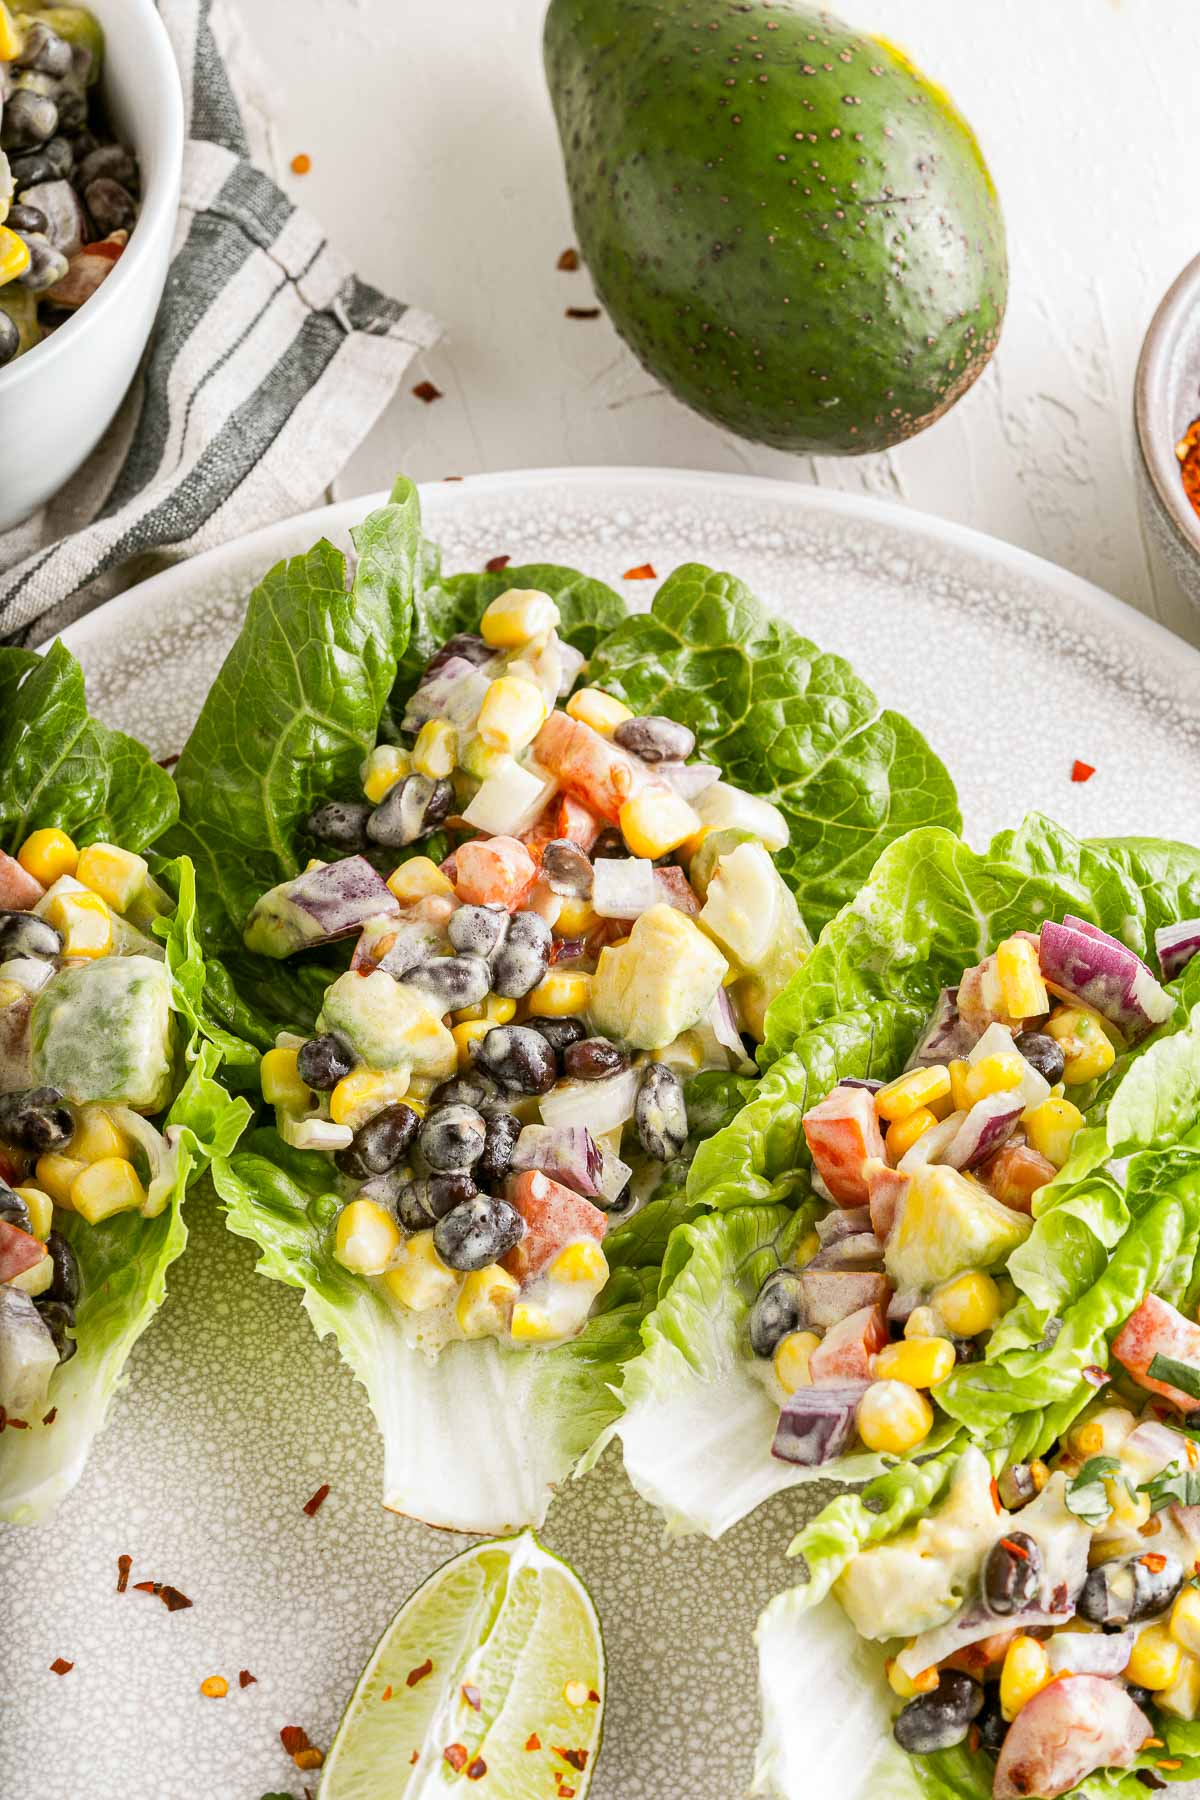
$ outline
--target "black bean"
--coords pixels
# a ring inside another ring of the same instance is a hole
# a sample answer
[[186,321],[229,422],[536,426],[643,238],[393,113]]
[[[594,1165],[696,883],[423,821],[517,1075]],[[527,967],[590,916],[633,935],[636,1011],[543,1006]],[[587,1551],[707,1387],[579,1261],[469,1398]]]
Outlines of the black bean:
[[300,1048],[297,1055],[297,1066],[300,1077],[308,1087],[321,1091],[330,1091],[355,1068],[357,1059],[347,1043],[335,1034],[327,1033],[306,1041]]
[[514,1149],[521,1130],[521,1124],[512,1113],[500,1112],[488,1118],[484,1151],[476,1167],[476,1175],[485,1182],[500,1184],[508,1174]]
[[1133,1684],[1129,1684],[1125,1690],[1129,1698],[1135,1705],[1144,1710],[1152,1702],[1154,1697],[1150,1689]]
[[353,802],[330,802],[315,810],[307,820],[307,831],[316,841],[344,851],[361,851],[367,845],[367,822],[373,810],[369,804]]
[[982,1359],[983,1353],[983,1345],[979,1339],[961,1338],[956,1337],[951,1340],[955,1352],[956,1362],[961,1363],[973,1363]]
[[435,1219],[444,1216],[455,1207],[473,1198],[480,1192],[472,1173],[464,1169],[449,1172],[439,1171],[430,1175],[427,1180],[430,1205]]
[[1016,1511],[1036,1497],[1037,1489],[1030,1464],[1018,1463],[1004,1467],[997,1480],[998,1492],[1002,1503],[1007,1511]]
[[0,1096],[0,1139],[20,1148],[41,1154],[59,1149],[69,1141],[75,1129],[73,1118],[60,1090],[52,1087],[14,1091]]
[[491,1108],[503,1103],[496,1083],[484,1072],[473,1067],[462,1074],[451,1077],[433,1090],[428,1099],[428,1108],[457,1104],[472,1107],[490,1117]]
[[450,1211],[434,1228],[434,1246],[442,1260],[451,1268],[464,1272],[471,1272],[493,1265],[519,1242],[525,1231],[525,1223],[520,1213],[503,1198],[479,1195]]
[[69,259],[41,233],[20,234],[30,256],[29,264],[24,273],[16,278],[18,284],[34,294],[46,291],[64,278],[69,268]]
[[1183,1583],[1183,1569],[1178,1559],[1168,1551],[1161,1569],[1151,1570],[1140,1557],[1101,1564],[1089,1572],[1076,1603],[1077,1612],[1091,1623],[1122,1627],[1162,1613],[1172,1604]]
[[99,233],[104,236],[118,230],[132,230],[137,218],[137,206],[125,187],[110,178],[101,177],[92,181],[84,190],[83,198],[89,214]]
[[75,1310],[73,1305],[61,1300],[39,1297],[34,1301],[39,1314],[50,1333],[58,1353],[60,1363],[68,1361],[75,1355],[77,1346],[74,1338],[68,1335],[75,1327]]
[[62,938],[58,931],[35,914],[26,912],[0,912],[0,960],[24,957],[52,959],[61,954]]
[[70,72],[72,65],[72,51],[70,43],[56,32],[44,21],[34,19],[26,27],[20,51],[13,60],[14,66],[29,68],[53,77],[62,77]]
[[62,82],[53,98],[57,108],[57,130],[68,135],[72,135],[85,127],[87,120],[87,95],[77,87]]
[[1003,1717],[997,1686],[985,1687],[985,1704],[975,1719],[979,1731],[981,1748],[990,1756],[998,1757],[1008,1730],[1008,1724]]
[[764,1282],[751,1310],[749,1322],[750,1345],[756,1355],[766,1358],[772,1356],[781,1338],[803,1326],[806,1318],[801,1284],[793,1270],[781,1269],[772,1272]]
[[674,1071],[664,1064],[652,1061],[645,1066],[635,1105],[635,1121],[640,1141],[647,1155],[658,1161],[667,1162],[683,1150],[688,1134],[687,1112],[682,1085]]
[[28,1234],[32,1234],[32,1219],[27,1203],[0,1178],[0,1220],[14,1226]]
[[584,899],[590,898],[593,890],[593,871],[589,858],[581,848],[567,839],[555,839],[545,845],[542,858],[542,872],[551,890],[562,897]]
[[414,843],[446,818],[454,805],[454,788],[449,780],[435,780],[420,774],[411,774],[395,784],[369,816],[366,828],[369,841],[391,849],[402,848]]
[[5,104],[0,127],[0,143],[7,149],[22,150],[40,146],[54,137],[59,125],[59,110],[54,101],[47,96],[22,88],[11,94]]
[[1019,1034],[1015,1040],[1015,1047],[1025,1059],[1052,1087],[1062,1080],[1065,1067],[1065,1055],[1059,1043],[1047,1034],[1031,1031]]
[[657,714],[623,720],[613,732],[613,741],[626,750],[648,762],[685,761],[695,748],[695,734],[687,727],[669,718]]
[[937,1688],[910,1701],[897,1717],[893,1729],[894,1738],[907,1753],[915,1755],[925,1755],[953,1747],[965,1740],[971,1723],[983,1709],[984,1695],[981,1685],[963,1672],[956,1670],[943,1670],[940,1674]]
[[469,1106],[455,1105],[431,1109],[422,1124],[419,1135],[419,1147],[430,1169],[440,1172],[451,1172],[472,1168],[482,1155],[488,1126],[482,1115]]
[[98,179],[111,179],[132,192],[136,188],[138,177],[137,164],[131,152],[121,144],[111,143],[88,149],[76,149],[80,157],[77,174],[78,185],[84,189]]
[[530,911],[521,911],[513,915],[505,941],[492,961],[492,986],[498,995],[515,999],[524,997],[539,983],[548,967],[553,940],[550,926],[537,914]]
[[617,857],[624,858],[628,856],[628,851],[621,833],[616,826],[607,826],[600,833],[592,846],[591,855],[592,861]]
[[548,1092],[557,1078],[557,1060],[551,1047],[540,1033],[527,1026],[498,1026],[472,1045],[472,1054],[480,1065],[504,1087],[519,1093],[538,1094]]
[[0,310],[0,367],[13,360],[20,350],[21,338],[19,329],[14,321],[6,311]]
[[394,1206],[401,1225],[409,1232],[425,1231],[458,1206],[473,1198],[477,1192],[474,1180],[465,1173],[420,1176],[402,1185],[395,1195]]
[[571,1045],[579,1042],[587,1035],[587,1028],[583,1021],[577,1017],[569,1015],[559,1018],[532,1018],[527,1022],[543,1036],[561,1060]]
[[490,661],[497,653],[483,638],[475,634],[462,633],[451,637],[434,655],[427,664],[422,683],[437,674],[446,663],[454,658],[461,658],[478,667]]
[[387,1106],[358,1128],[349,1146],[335,1154],[335,1163],[341,1172],[355,1179],[364,1180],[371,1176],[385,1174],[401,1162],[417,1135],[420,1119],[415,1110],[402,1101]]
[[483,958],[491,957],[503,943],[509,927],[509,915],[506,908],[496,906],[462,905],[452,914],[447,927],[450,944],[460,954]]
[[8,228],[21,234],[32,233],[47,234],[49,221],[45,213],[34,205],[15,204],[10,207],[5,223]]
[[486,960],[470,955],[435,958],[417,964],[405,972],[403,980],[429,997],[437,1011],[443,1014],[475,1005],[483,1000],[491,989],[491,972]]
[[576,1080],[601,1080],[622,1072],[630,1066],[630,1055],[611,1041],[601,1037],[588,1037],[573,1044],[565,1053],[564,1064],[566,1074]]
[[994,1543],[985,1561],[982,1580],[983,1599],[991,1613],[1004,1617],[1027,1609],[1040,1593],[1043,1574],[1043,1561],[1037,1542],[1025,1532],[1015,1531]]
[[54,1267],[53,1279],[46,1295],[47,1299],[61,1301],[72,1308],[77,1304],[80,1296],[81,1284],[78,1262],[72,1247],[60,1233],[52,1230],[47,1237],[46,1246]]
[[39,148],[11,158],[10,165],[18,193],[29,187],[69,177],[74,163],[74,154],[68,141],[62,137],[55,137]]

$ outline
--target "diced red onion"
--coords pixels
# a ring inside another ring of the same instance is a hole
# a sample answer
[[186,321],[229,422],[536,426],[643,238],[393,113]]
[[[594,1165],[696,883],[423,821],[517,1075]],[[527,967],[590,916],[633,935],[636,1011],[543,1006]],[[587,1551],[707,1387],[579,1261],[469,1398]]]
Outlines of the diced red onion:
[[730,1053],[736,1066],[746,1063],[746,1053],[727,992],[721,986],[709,1010],[708,1023],[718,1044]]
[[1155,947],[1164,980],[1169,981],[1177,977],[1200,950],[1200,918],[1194,918],[1157,928],[1155,934]]
[[856,1208],[839,1208],[816,1221],[815,1229],[823,1247],[858,1233],[871,1233],[872,1227],[869,1205]]
[[978,1032],[960,1017],[957,1006],[958,988],[944,988],[939,995],[925,1030],[909,1058],[905,1069],[942,1063],[966,1057],[978,1038]]
[[878,1273],[822,1269],[814,1269],[810,1262],[797,1276],[806,1325],[818,1330],[826,1330],[864,1308],[878,1305],[886,1307],[891,1297],[892,1287],[886,1276]]
[[812,1191],[821,1199],[831,1205],[837,1205],[835,1198],[814,1163],[810,1165],[809,1174]]
[[1086,922],[1069,915],[1062,923],[1048,922],[1041,929],[1039,961],[1043,977],[1110,1021],[1132,1043],[1170,1017],[1175,1005],[1140,958],[1124,944]]
[[700,762],[688,763],[665,761],[655,765],[655,774],[666,781],[681,798],[690,802],[721,778],[718,767]]
[[610,1207],[614,1205],[624,1191],[632,1175],[632,1168],[611,1151],[605,1149],[602,1153],[602,1164],[599,1179],[599,1193],[605,1203]]
[[640,858],[600,858],[594,865],[592,906],[598,916],[619,919],[635,919],[660,901],[653,862]]
[[840,1270],[877,1270],[882,1264],[883,1245],[873,1232],[867,1231],[843,1236],[824,1246],[805,1265],[805,1270],[835,1269]]
[[558,692],[560,698],[568,695],[586,659],[581,651],[566,641],[559,639],[559,650],[561,671]]
[[434,675],[422,682],[409,699],[402,724],[404,732],[415,732],[429,719],[442,718],[462,729],[474,726],[492,678],[465,658],[453,656],[440,666]]
[[918,1289],[895,1293],[887,1307],[887,1319],[889,1324],[904,1326],[918,1306],[924,1303],[924,1296]]
[[949,1115],[942,1121],[922,1134],[901,1158],[897,1166],[899,1173],[907,1175],[928,1164],[945,1160],[945,1152],[969,1117],[967,1111],[961,1110]]
[[597,1138],[623,1125],[633,1115],[643,1070],[634,1067],[602,1080],[562,1081],[540,1099],[540,1108],[543,1121],[550,1126],[584,1126]]
[[1127,1666],[1137,1635],[1132,1628],[1115,1634],[1074,1632],[1063,1632],[1052,1635],[1045,1646],[1051,1670],[1056,1676],[1068,1670],[1074,1674],[1113,1677],[1121,1675]]
[[50,1381],[59,1360],[53,1338],[31,1297],[18,1288],[2,1285],[0,1289],[0,1403],[11,1416],[25,1420],[44,1405]]
[[963,1170],[974,1168],[998,1150],[1013,1132],[1024,1108],[1024,1103],[1016,1091],[1011,1090],[990,1095],[973,1105],[954,1137],[941,1152],[940,1161],[956,1169]]
[[844,1077],[839,1080],[836,1086],[863,1089],[872,1093],[879,1092],[885,1084],[877,1078],[866,1078]]
[[670,905],[692,918],[700,912],[700,903],[683,870],[674,864],[655,868],[654,873],[658,901]]
[[1074,1599],[1055,1612],[1047,1611],[1038,1603],[1025,1610],[1001,1616],[990,1611],[982,1601],[977,1599],[967,1604],[945,1624],[933,1628],[914,1639],[897,1657],[897,1664],[910,1678],[959,1651],[1018,1623],[1022,1630],[1059,1625],[1074,1614]]
[[601,1182],[603,1157],[589,1130],[584,1126],[544,1125],[530,1124],[522,1128],[512,1154],[511,1167],[516,1172],[537,1170],[588,1199],[603,1193]]
[[843,1453],[854,1440],[857,1407],[869,1383],[847,1383],[837,1387],[799,1389],[789,1397],[781,1411],[772,1448],[773,1457],[807,1467],[820,1467]]

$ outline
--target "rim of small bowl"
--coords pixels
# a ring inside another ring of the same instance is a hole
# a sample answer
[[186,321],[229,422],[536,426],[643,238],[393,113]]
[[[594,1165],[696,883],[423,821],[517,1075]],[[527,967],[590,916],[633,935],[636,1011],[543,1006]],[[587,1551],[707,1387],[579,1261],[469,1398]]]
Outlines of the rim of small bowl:
[[153,0],[131,0],[145,27],[142,53],[146,60],[146,78],[161,83],[166,101],[165,115],[157,137],[162,153],[160,170],[143,197],[140,213],[125,250],[110,275],[84,305],[47,339],[0,370],[0,399],[22,384],[36,380],[67,353],[104,313],[123,303],[127,291],[141,278],[144,265],[160,232],[174,233],[182,173],[184,141],[184,113],[182,87],[170,39]]
[[[1168,384],[1179,346],[1188,334],[1200,339],[1200,255],[1185,266],[1159,303],[1144,338],[1137,367],[1134,391],[1135,428],[1142,462],[1158,502],[1182,544],[1200,559],[1200,517],[1189,501],[1180,476],[1180,465],[1174,450],[1179,433],[1169,413]],[[1200,415],[1200,388],[1196,396],[1196,415]]]

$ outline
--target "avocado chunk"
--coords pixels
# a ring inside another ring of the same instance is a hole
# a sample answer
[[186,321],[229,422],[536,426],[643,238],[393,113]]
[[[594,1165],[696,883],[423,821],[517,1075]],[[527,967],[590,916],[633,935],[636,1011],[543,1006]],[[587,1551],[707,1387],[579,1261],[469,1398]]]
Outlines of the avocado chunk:
[[602,950],[591,985],[589,1020],[592,1031],[641,1050],[667,1045],[706,1016],[729,968],[725,957],[685,914],[661,902],[638,916],[627,943]]
[[719,859],[708,881],[705,903],[699,915],[699,923],[717,943],[732,965],[743,972],[732,990],[748,1030],[761,1041],[764,1036],[766,1008],[783,988],[811,950],[811,941],[794,898],[761,843],[747,840]]
[[981,1451],[971,1446],[957,1463],[946,1499],[932,1513],[891,1540],[859,1551],[833,1585],[837,1598],[861,1636],[878,1640],[918,1636],[952,1617],[975,1584],[980,1566],[1002,1526],[992,1501],[990,1468]]
[[988,1269],[1004,1263],[1031,1232],[1033,1219],[1007,1208],[977,1182],[945,1165],[930,1164],[915,1170],[901,1199],[885,1253],[885,1268],[899,1290],[926,1290],[969,1269]]
[[436,1080],[447,1079],[458,1067],[455,1041],[425,994],[380,970],[365,975],[350,971],[340,976],[326,992],[317,1025],[318,1031],[333,1033],[343,1038],[365,1065],[380,1070],[408,1067],[417,1074]]
[[170,974],[163,962],[141,955],[109,957],[65,967],[42,988],[34,999],[30,1024],[34,1083],[58,1088],[72,1104],[104,1103],[119,1104],[149,1115],[167,1106],[172,1093],[173,1047]]
[[915,434],[945,411],[979,377],[997,342],[1007,293],[1006,241],[997,193],[973,133],[950,100],[891,45],[849,28],[817,7],[752,0],[712,8],[690,0],[550,0],[544,35],[545,66],[561,139],[577,235],[596,292],[641,363],[684,402],[735,433],[791,451],[857,454],[885,449]]

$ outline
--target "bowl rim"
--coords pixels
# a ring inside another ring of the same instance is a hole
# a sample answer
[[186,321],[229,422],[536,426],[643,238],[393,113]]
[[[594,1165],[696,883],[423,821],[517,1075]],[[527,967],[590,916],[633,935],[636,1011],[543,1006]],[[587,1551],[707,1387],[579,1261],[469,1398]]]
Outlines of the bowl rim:
[[141,210],[127,247],[110,275],[92,297],[48,339],[0,370],[0,398],[6,398],[20,386],[33,380],[69,353],[99,316],[122,303],[126,291],[138,278],[162,230],[173,236],[181,186],[184,142],[184,108],[182,84],[170,37],[153,0],[131,0],[142,20],[145,36],[146,78],[161,82],[166,102],[165,116],[159,135],[163,151],[163,170],[144,195]]
[[[1134,412],[1136,436],[1143,466],[1159,505],[1182,543],[1200,558],[1200,517],[1189,501],[1180,478],[1172,430],[1162,417],[1162,384],[1170,370],[1173,354],[1186,327],[1200,324],[1200,254],[1182,269],[1158,304],[1144,338],[1138,360],[1134,386]],[[1196,414],[1200,416],[1200,395],[1198,391]]]

